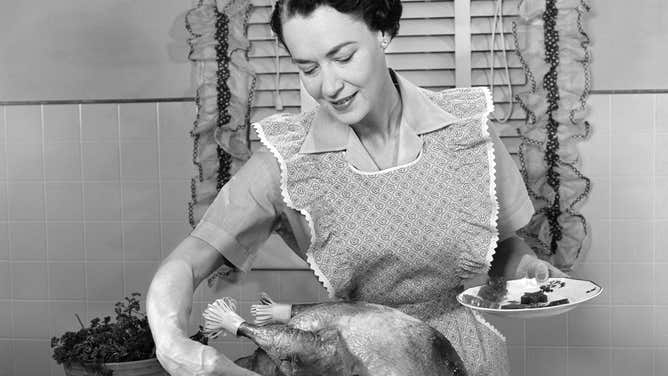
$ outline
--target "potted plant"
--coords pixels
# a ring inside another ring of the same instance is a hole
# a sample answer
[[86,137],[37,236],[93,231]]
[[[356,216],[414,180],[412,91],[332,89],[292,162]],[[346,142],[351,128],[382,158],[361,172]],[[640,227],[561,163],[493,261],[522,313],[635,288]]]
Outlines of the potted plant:
[[[123,301],[115,303],[115,309],[116,319],[113,323],[109,316],[91,319],[89,327],[85,327],[79,317],[75,314],[82,328],[76,332],[70,331],[63,334],[60,338],[53,337],[50,344],[53,349],[53,357],[59,364],[63,364],[67,376],[77,376],[95,375],[104,376],[122,376],[126,374],[148,376],[167,375],[157,360],[155,353],[155,346],[146,315],[140,311],[139,293],[133,293]],[[203,336],[201,329],[190,338],[207,345],[207,337]]]

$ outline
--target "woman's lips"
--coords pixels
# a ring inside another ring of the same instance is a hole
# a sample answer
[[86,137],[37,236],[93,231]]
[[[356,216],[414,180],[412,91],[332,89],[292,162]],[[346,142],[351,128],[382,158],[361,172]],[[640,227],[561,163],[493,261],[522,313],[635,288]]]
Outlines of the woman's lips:
[[336,101],[330,101],[331,105],[337,110],[343,110],[347,108],[352,102],[358,92],[356,92],[349,96],[348,96]]

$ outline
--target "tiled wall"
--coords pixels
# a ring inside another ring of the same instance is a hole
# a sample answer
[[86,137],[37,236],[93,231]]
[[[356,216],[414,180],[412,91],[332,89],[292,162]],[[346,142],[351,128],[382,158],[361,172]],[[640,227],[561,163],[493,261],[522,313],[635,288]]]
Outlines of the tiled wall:
[[[74,315],[78,313],[86,324],[91,317],[113,315],[114,303],[130,293],[137,291],[145,295],[148,284],[159,262],[190,230],[186,222],[186,204],[189,200],[192,142],[187,133],[194,118],[194,103],[157,103],[10,106],[0,107],[0,375],[62,375],[62,369],[51,360],[50,337],[80,327]],[[243,286],[231,288],[229,294],[243,300],[254,299],[259,285],[276,288],[270,292],[278,298],[291,299],[308,298],[316,283],[308,280],[308,272],[254,272]],[[286,287],[293,276],[304,281],[295,292]],[[211,297],[198,294],[196,308]]]
[[605,288],[603,294],[584,306],[557,317],[524,321],[490,318],[508,338],[514,376],[567,376],[668,375],[668,293],[664,286],[668,285],[668,273],[664,272],[668,264],[668,117],[668,95],[639,94],[635,95],[594,95],[589,99],[593,111],[589,119],[593,128],[592,139],[580,144],[584,174],[593,180],[593,192],[582,211],[591,224],[593,236],[590,253],[572,274],[578,277],[594,280]]
[[[134,290],[143,294],[159,261],[190,230],[184,220],[189,185],[191,144],[187,134],[194,116],[192,103],[137,103],[121,104],[18,106],[0,107],[0,359],[0,375],[61,375],[63,370],[50,359],[49,337],[78,327],[74,312],[86,318],[111,314],[114,302]],[[593,229],[592,249],[573,275],[597,281],[607,289],[598,299],[565,315],[547,319],[507,320],[489,317],[508,338],[514,376],[668,375],[668,292],[660,287],[668,284],[668,273],[662,273],[668,265],[668,210],[668,95],[639,94],[635,95],[595,95],[590,98],[592,113],[590,118],[594,131],[590,140],[581,144],[584,173],[593,179],[593,192],[583,210]],[[197,289],[191,329],[195,330],[203,306],[217,296],[231,296],[239,299],[244,313],[262,290],[283,301],[313,301],[325,296],[309,271],[253,271],[242,285]],[[248,354],[252,347],[249,342],[225,337],[215,344],[232,357]]]

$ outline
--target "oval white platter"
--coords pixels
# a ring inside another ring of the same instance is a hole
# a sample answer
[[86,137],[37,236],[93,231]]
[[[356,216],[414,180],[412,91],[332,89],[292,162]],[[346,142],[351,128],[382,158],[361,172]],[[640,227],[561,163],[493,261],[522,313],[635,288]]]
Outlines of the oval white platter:
[[[594,282],[587,280],[568,278],[549,278],[546,282],[538,284],[532,277],[507,281],[506,287],[508,291],[501,302],[493,303],[478,297],[478,292],[482,286],[471,287],[457,295],[457,299],[459,303],[474,310],[499,316],[525,319],[530,318],[554,316],[571,310],[577,306],[596,297],[601,294],[603,288]],[[540,286],[548,285],[553,290],[545,292],[548,301],[541,306],[522,308],[501,308],[502,306],[514,303],[519,303],[523,294],[529,292],[535,292],[540,290]],[[556,302],[566,298],[569,303],[547,306],[552,302]]]

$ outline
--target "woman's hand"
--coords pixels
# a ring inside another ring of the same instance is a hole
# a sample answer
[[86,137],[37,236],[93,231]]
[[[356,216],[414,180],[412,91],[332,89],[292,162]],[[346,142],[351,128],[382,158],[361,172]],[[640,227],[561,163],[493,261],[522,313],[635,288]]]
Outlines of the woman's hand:
[[530,247],[519,236],[512,236],[498,243],[492,265],[492,275],[504,275],[507,279],[530,278],[535,278],[539,284],[544,282],[550,277],[569,277],[564,273],[546,261],[539,259]]
[[520,257],[517,268],[516,267],[514,278],[535,278],[538,283],[542,283],[551,277],[568,277],[568,275],[549,263],[531,254],[525,254]]

